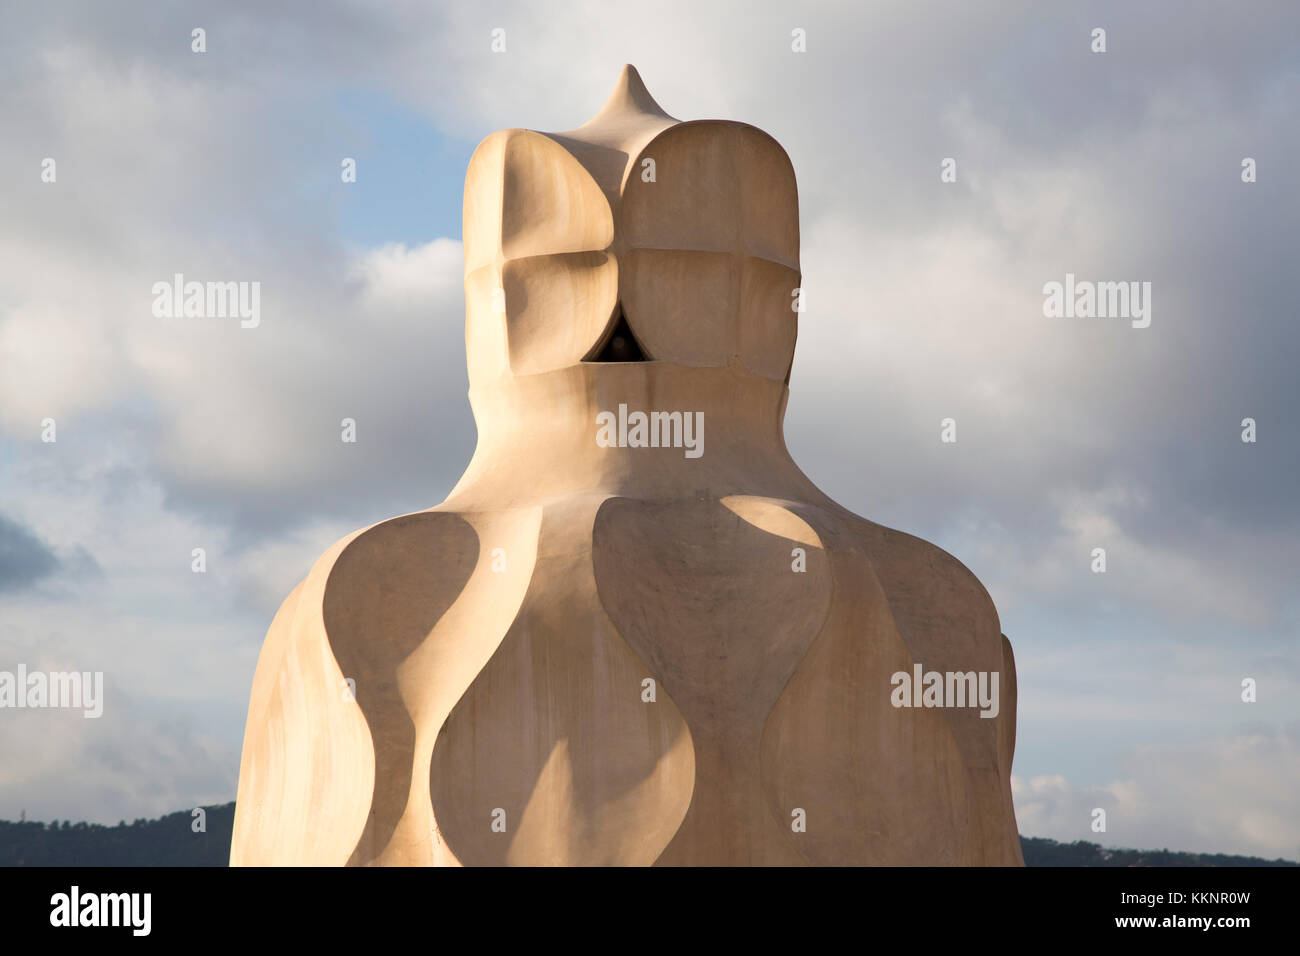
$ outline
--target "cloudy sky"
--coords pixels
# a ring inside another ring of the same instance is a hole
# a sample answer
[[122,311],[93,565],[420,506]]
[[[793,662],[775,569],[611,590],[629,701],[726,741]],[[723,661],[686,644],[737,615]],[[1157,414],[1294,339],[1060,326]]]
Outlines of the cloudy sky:
[[[988,586],[1016,652],[1021,696],[1014,784],[1022,834],[1108,844],[1300,858],[1300,651],[1296,258],[1300,242],[1300,10],[1285,2],[1020,3],[384,3],[56,3],[7,5],[0,34],[0,669],[104,671],[106,703],[99,721],[61,710],[0,712],[0,818],[125,820],[233,799],[252,669],[271,614],[321,551],[347,531],[440,502],[460,475],[475,445],[464,364],[460,203],[465,166],[476,143],[497,128],[572,129],[601,107],[624,61],[636,64],[656,99],[675,117],[743,119],[772,133],[788,150],[800,182],[805,296],[785,433],[794,458],[829,495],[861,515],[930,539],[961,559]],[[152,286],[173,276],[261,282],[261,324],[154,317]],[[1079,279],[1152,282],[1152,323],[1043,316],[1043,283]],[[339,442],[341,418],[357,419],[357,444]],[[939,442],[944,417],[957,419],[957,443]],[[1092,807],[1107,809],[1107,832],[1091,832]],[[340,181],[343,158],[357,160],[357,182]],[[940,182],[945,157],[956,159],[957,182]],[[193,28],[206,30],[206,53],[191,52]],[[1241,441],[1244,417],[1257,421],[1257,442]],[[1106,29],[1106,53],[1091,52],[1095,27]],[[1107,572],[1090,570],[1096,547],[1106,548]],[[1257,680],[1258,700],[1241,701],[1245,677]],[[202,547],[208,571],[192,573],[192,549]],[[505,29],[506,51],[491,52],[492,29]],[[790,49],[794,29],[806,30],[806,53]],[[1255,159],[1257,182],[1242,182],[1244,158]],[[55,419],[57,441],[42,441],[43,420]]]

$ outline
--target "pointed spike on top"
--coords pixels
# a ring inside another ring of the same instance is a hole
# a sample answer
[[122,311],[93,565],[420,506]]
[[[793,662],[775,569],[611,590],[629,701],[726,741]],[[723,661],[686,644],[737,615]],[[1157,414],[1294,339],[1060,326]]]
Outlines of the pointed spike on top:
[[672,119],[659,105],[650,94],[636,68],[630,64],[625,64],[620,73],[613,91],[600,111],[586,125],[604,121],[624,118],[637,114],[645,114]]

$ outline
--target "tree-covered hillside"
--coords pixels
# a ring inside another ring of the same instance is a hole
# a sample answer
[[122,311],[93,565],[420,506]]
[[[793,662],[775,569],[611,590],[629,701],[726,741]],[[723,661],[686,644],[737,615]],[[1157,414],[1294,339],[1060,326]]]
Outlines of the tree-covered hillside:
[[[182,811],[154,820],[141,819],[111,827],[81,822],[0,822],[0,866],[227,866],[235,803],[204,808],[206,832],[196,832],[194,811]],[[1166,850],[1111,849],[1083,841],[1065,844],[1048,839],[1021,837],[1024,856],[1028,866],[1109,867],[1157,867],[1296,866],[1293,862],[1250,857],[1173,852]]]
[[123,822],[115,826],[54,821],[49,823],[0,821],[0,866],[226,866],[228,861],[235,803],[204,808],[206,832],[194,832],[197,820],[192,811],[180,811],[155,820],[138,819],[130,824]]

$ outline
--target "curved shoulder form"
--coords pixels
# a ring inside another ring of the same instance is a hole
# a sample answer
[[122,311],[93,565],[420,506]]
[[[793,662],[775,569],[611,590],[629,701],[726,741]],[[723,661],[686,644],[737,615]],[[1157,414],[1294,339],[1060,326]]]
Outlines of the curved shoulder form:
[[426,511],[391,519],[344,538],[324,554],[274,619],[259,660],[245,738],[231,865],[429,864],[456,860],[436,857],[427,835],[436,827],[428,799],[429,755],[443,719],[500,642],[531,576],[536,544],[537,516],[526,512],[478,514]]
[[966,669],[998,670],[1001,666],[1002,638],[996,607],[981,582],[961,561],[939,547],[920,538],[854,516],[849,524],[868,554],[890,602],[891,611],[917,660],[930,669],[949,670],[964,663]]
[[915,676],[918,665],[924,682],[932,674],[943,675],[942,711],[961,751],[972,798],[976,837],[991,853],[982,862],[993,864],[1023,864],[1010,791],[1010,772],[1015,733],[1017,681],[1010,643],[1003,635],[994,603],[977,577],[959,559],[921,538],[854,517],[852,524],[869,555],[899,631],[913,660],[913,693],[916,700]]
[[[940,549],[835,509],[793,503],[788,507],[811,527],[824,548],[832,594],[829,614],[766,720],[762,744],[763,787],[773,815],[784,820],[800,813],[809,823],[798,844],[809,863],[837,865],[1005,865],[1022,863],[1007,779],[1014,722],[1014,680],[994,685],[992,672],[1005,672],[1009,665],[991,602],[972,574]],[[943,673],[940,695],[922,700],[918,670]],[[941,697],[949,672],[960,677],[961,701]],[[981,718],[978,704],[992,693],[989,718]]]
[[[345,678],[326,641],[320,613],[327,574],[354,534],[342,539],[325,552],[281,606],[268,631],[257,664],[245,730],[230,861],[231,865],[338,865],[346,861],[363,828],[373,774],[373,753],[363,718],[347,698]],[[319,800],[317,789],[323,782],[339,788],[326,801]]]

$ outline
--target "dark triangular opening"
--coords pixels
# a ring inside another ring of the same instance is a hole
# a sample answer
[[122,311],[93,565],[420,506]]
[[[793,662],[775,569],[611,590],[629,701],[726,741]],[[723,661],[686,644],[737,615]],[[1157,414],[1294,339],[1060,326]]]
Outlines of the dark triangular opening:
[[596,355],[587,361],[604,363],[609,362],[644,362],[650,360],[633,334],[620,304],[617,308],[617,318],[605,342]]

